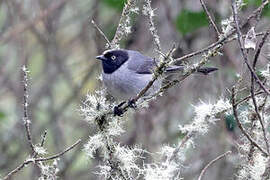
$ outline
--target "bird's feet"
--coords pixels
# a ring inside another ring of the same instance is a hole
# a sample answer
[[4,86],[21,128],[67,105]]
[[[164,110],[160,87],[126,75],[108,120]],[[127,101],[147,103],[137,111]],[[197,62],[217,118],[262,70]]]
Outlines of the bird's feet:
[[122,108],[121,108],[125,103],[125,101],[122,102],[118,105],[114,107],[114,116],[122,116],[124,112]]
[[[118,105],[114,107],[113,112],[114,110],[114,116],[122,116],[124,113],[124,111],[122,107],[126,102],[127,101],[124,101],[122,102]],[[137,107],[136,104],[135,100],[134,99],[130,99],[127,103],[127,106],[134,109]]]
[[136,104],[135,100],[134,99],[130,99],[128,102],[128,106],[134,109],[137,107]]

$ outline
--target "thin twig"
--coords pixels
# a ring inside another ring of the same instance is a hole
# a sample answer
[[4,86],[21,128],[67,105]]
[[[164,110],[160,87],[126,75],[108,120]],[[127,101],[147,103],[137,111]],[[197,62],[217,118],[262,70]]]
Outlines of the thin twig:
[[32,162],[34,161],[30,160],[32,161],[28,160],[26,160],[16,168],[7,174],[3,179],[3,180],[7,180],[11,178],[11,176],[12,176],[18,172],[22,169],[27,165]]
[[181,141],[181,143],[179,143],[178,147],[176,147],[172,154],[172,155],[169,160],[170,161],[174,160],[178,154],[181,148],[183,148],[186,144],[187,141],[195,135],[194,132],[189,132]]
[[[44,144],[46,139],[47,131],[46,129],[45,131],[41,138],[40,147],[43,147]],[[39,154],[35,151],[33,155],[33,159],[34,158]]]
[[42,137],[41,141],[40,146],[43,147],[46,137],[47,133],[47,131],[46,129]]
[[39,158],[33,160],[37,162],[40,161],[45,161],[52,160],[58,158],[66,153],[78,145],[81,141],[81,139],[78,140],[72,145],[64,150],[63,151],[51,156],[44,158]]
[[209,12],[205,4],[204,0],[200,0],[200,2],[204,10],[207,15],[208,19],[210,23],[214,28],[218,36],[220,36],[220,33],[216,25]]
[[263,46],[266,41],[266,40],[270,33],[270,27],[264,34],[262,39],[255,54],[253,64],[253,68],[254,70],[259,56],[261,52],[261,50]]
[[[247,101],[251,98],[252,98],[250,94],[249,96],[247,96],[239,100],[234,104],[237,105],[237,106]],[[259,91],[259,92],[254,93],[254,96],[260,95],[266,92],[262,91]]]
[[93,25],[102,36],[106,41],[110,49],[112,47],[110,41],[109,40],[104,33],[98,26],[93,19],[91,22]]
[[241,123],[238,117],[237,110],[236,99],[235,101],[236,97],[235,87],[233,87],[232,90],[232,103],[233,113],[239,128],[241,131],[247,138],[250,142],[252,144],[258,148],[264,155],[269,156],[269,154],[254,141],[250,135],[246,132]]
[[247,53],[244,47],[243,41],[243,37],[240,29],[238,17],[237,12],[235,0],[232,0],[232,9],[234,21],[236,26],[236,30],[238,39],[238,42],[240,47],[241,53],[244,59],[244,61],[252,75],[256,80],[256,81],[265,92],[269,95],[270,95],[270,93],[263,84],[258,77],[253,69],[250,65],[248,61]]
[[[269,149],[269,145],[267,137],[263,120],[260,113],[259,112],[258,106],[256,100],[254,90],[254,78],[251,74],[251,89],[250,87],[251,95],[255,111],[259,120],[261,127],[262,127],[263,135],[267,150],[268,154],[270,154]],[[253,69],[255,70],[257,61],[260,54],[261,50],[263,46],[266,41],[267,38],[270,33],[270,29],[268,29],[264,35],[259,45],[254,57],[253,65]]]
[[207,169],[213,164],[219,160],[223,158],[232,152],[230,151],[228,151],[224,153],[219,156],[213,160],[208,163],[203,169],[200,174],[198,180],[202,180],[203,177],[206,172]]
[[24,110],[23,122],[25,127],[27,138],[28,143],[31,149],[32,153],[35,153],[35,149],[33,144],[32,139],[30,127],[31,121],[29,118],[28,113],[28,105],[29,107],[28,98],[28,77],[27,75],[28,71],[25,65],[22,69],[23,73],[23,89],[24,93],[23,98],[23,112]]
[[69,151],[79,144],[81,141],[81,139],[80,139],[77,141],[72,145],[63,151],[54,155],[50,156],[46,158],[31,158],[26,160],[16,168],[6,175],[3,179],[3,180],[7,180],[11,178],[11,176],[12,176],[18,172],[22,169],[27,165],[31,163],[34,163],[42,161],[47,161],[55,159],[60,157],[65,154],[65,153]]

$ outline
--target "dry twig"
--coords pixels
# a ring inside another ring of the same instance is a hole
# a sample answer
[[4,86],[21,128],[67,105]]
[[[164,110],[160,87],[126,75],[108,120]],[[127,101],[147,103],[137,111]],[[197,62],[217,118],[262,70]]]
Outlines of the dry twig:
[[233,113],[239,128],[241,131],[247,138],[250,142],[252,144],[258,148],[264,155],[269,156],[269,154],[262,148],[261,148],[259,144],[255,142],[252,138],[246,131],[243,127],[239,119],[237,111],[236,98],[235,86],[234,88],[233,86],[232,91],[232,103]]
[[107,48],[112,48],[111,44],[109,40],[103,32],[98,26],[93,19],[91,22],[93,25],[102,36],[106,41],[109,47]]
[[32,141],[32,137],[30,127],[31,121],[28,116],[28,104],[29,106],[28,99],[28,77],[27,75],[28,71],[26,66],[23,66],[22,70],[23,72],[23,89],[24,93],[23,98],[23,112],[24,110],[23,122],[25,127],[27,138],[28,143],[31,149],[33,155],[35,153],[35,149]]
[[[251,95],[255,111],[259,120],[261,127],[262,127],[263,135],[267,150],[268,154],[270,154],[269,145],[265,128],[262,116],[261,115],[259,112],[258,106],[256,100],[254,90],[254,75],[253,77],[251,73],[251,87],[250,92],[251,90]],[[263,37],[255,54],[253,64],[253,68],[255,71],[257,61],[260,54],[261,50],[263,46],[266,41],[267,38],[270,33],[270,29],[267,30],[269,31],[266,31]]]
[[200,0],[200,2],[204,10],[207,15],[208,19],[210,23],[214,28],[218,36],[220,36],[220,33],[216,25],[209,12],[205,4],[204,0]]
[[17,173],[27,165],[31,163],[34,163],[42,161],[47,161],[59,158],[60,157],[78,145],[81,141],[81,139],[80,139],[77,141],[72,145],[63,151],[54,155],[44,158],[31,158],[26,160],[20,165],[9,173],[3,178],[3,180],[7,180],[11,178],[11,176],[12,176]]
[[224,157],[231,153],[231,151],[228,151],[224,153],[219,156],[213,160],[208,163],[203,169],[200,174],[198,180],[202,180],[203,177],[206,172],[207,169],[213,164]]

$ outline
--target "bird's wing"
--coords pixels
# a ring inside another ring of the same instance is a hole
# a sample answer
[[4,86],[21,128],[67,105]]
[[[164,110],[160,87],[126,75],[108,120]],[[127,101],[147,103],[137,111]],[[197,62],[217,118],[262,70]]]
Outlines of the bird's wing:
[[129,57],[130,59],[128,61],[128,69],[134,71],[139,74],[152,74],[154,69],[156,65],[155,59],[154,61],[152,58],[145,56],[138,52],[137,51],[133,51],[129,50]]
[[184,66],[180,66],[172,65],[168,67],[167,67],[165,72],[168,73],[176,73],[180,71],[183,71],[184,70]]
[[[153,59],[147,56],[142,55],[142,54],[137,51],[128,50],[129,57],[128,64],[127,68],[139,74],[152,74],[154,69],[157,65],[156,61]],[[165,72],[168,73],[176,73],[180,71],[180,72],[184,70],[184,66],[178,66],[172,65],[168,67],[167,67]],[[208,74],[217,70],[218,70],[217,68],[213,67],[202,67],[197,70],[198,73],[207,75]]]

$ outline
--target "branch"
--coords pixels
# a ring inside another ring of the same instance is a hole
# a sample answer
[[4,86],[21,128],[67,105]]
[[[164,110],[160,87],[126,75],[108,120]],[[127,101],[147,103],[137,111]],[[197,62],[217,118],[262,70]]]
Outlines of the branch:
[[81,139],[78,140],[72,145],[64,150],[63,151],[51,156],[44,158],[38,158],[33,160],[36,162],[43,161],[47,161],[55,159],[60,157],[61,156],[62,156],[66,153],[71,150],[78,145],[81,141]]
[[112,46],[109,40],[103,32],[98,26],[93,19],[91,22],[93,25],[102,36],[106,41],[110,49],[111,47],[112,49]]
[[200,174],[198,180],[202,180],[203,177],[206,172],[207,169],[213,164],[224,157],[233,152],[230,151],[226,151],[228,152],[222,154],[213,160],[208,163],[203,169]]
[[172,154],[172,155],[169,160],[170,161],[171,161],[176,158],[177,155],[181,148],[185,146],[186,142],[195,135],[194,132],[192,132],[188,133],[182,140],[181,143],[179,143],[178,147],[176,147]]
[[[255,111],[259,120],[261,127],[262,127],[263,135],[267,150],[268,154],[270,154],[269,149],[269,145],[267,137],[263,120],[259,112],[259,111],[256,100],[254,90],[254,78],[251,74],[251,87],[250,92],[251,90],[251,95]],[[266,31],[263,37],[255,54],[253,64],[253,68],[255,71],[257,61],[260,54],[261,50],[263,46],[266,41],[267,38],[270,33],[270,29],[267,30],[269,31]]]
[[250,135],[246,132],[241,123],[238,117],[237,110],[236,100],[234,99],[236,99],[235,95],[236,97],[235,87],[233,87],[232,90],[232,101],[233,113],[239,128],[241,131],[247,138],[250,142],[252,144],[258,148],[264,155],[268,156],[270,155],[254,141]]
[[207,15],[208,19],[210,23],[210,25],[211,23],[214,28],[218,36],[220,36],[220,33],[217,27],[210,14],[204,2],[204,0],[200,0],[200,2],[204,10]]
[[27,75],[28,71],[25,65],[22,69],[23,73],[23,89],[24,93],[23,98],[23,112],[24,110],[23,122],[25,127],[27,138],[28,143],[31,149],[33,155],[35,153],[35,149],[33,144],[32,139],[30,127],[31,121],[28,116],[28,104],[29,106],[28,99],[28,89],[27,91],[28,85],[28,77]]
[[[43,147],[44,144],[46,139],[47,134],[47,130],[45,130],[45,131],[41,138],[40,147]],[[39,154],[35,151],[33,155],[34,158]]]
[[253,64],[253,65],[254,70],[259,56],[261,52],[261,50],[266,41],[266,40],[270,33],[270,27],[263,35],[263,37],[261,41],[255,54]]
[[77,141],[72,145],[63,151],[54,155],[50,156],[46,158],[31,158],[27,160],[26,160],[20,165],[9,173],[3,178],[3,180],[7,180],[11,178],[11,176],[12,176],[18,172],[22,169],[27,165],[31,163],[34,163],[42,161],[47,161],[55,159],[60,157],[72,149],[76,146],[81,142],[81,139],[80,139]]
[[[252,95],[248,95],[250,96],[247,96],[239,100],[234,104],[237,105],[237,106],[247,101],[251,98],[252,98]],[[254,93],[254,96],[260,95],[266,93],[264,91],[261,91]]]

